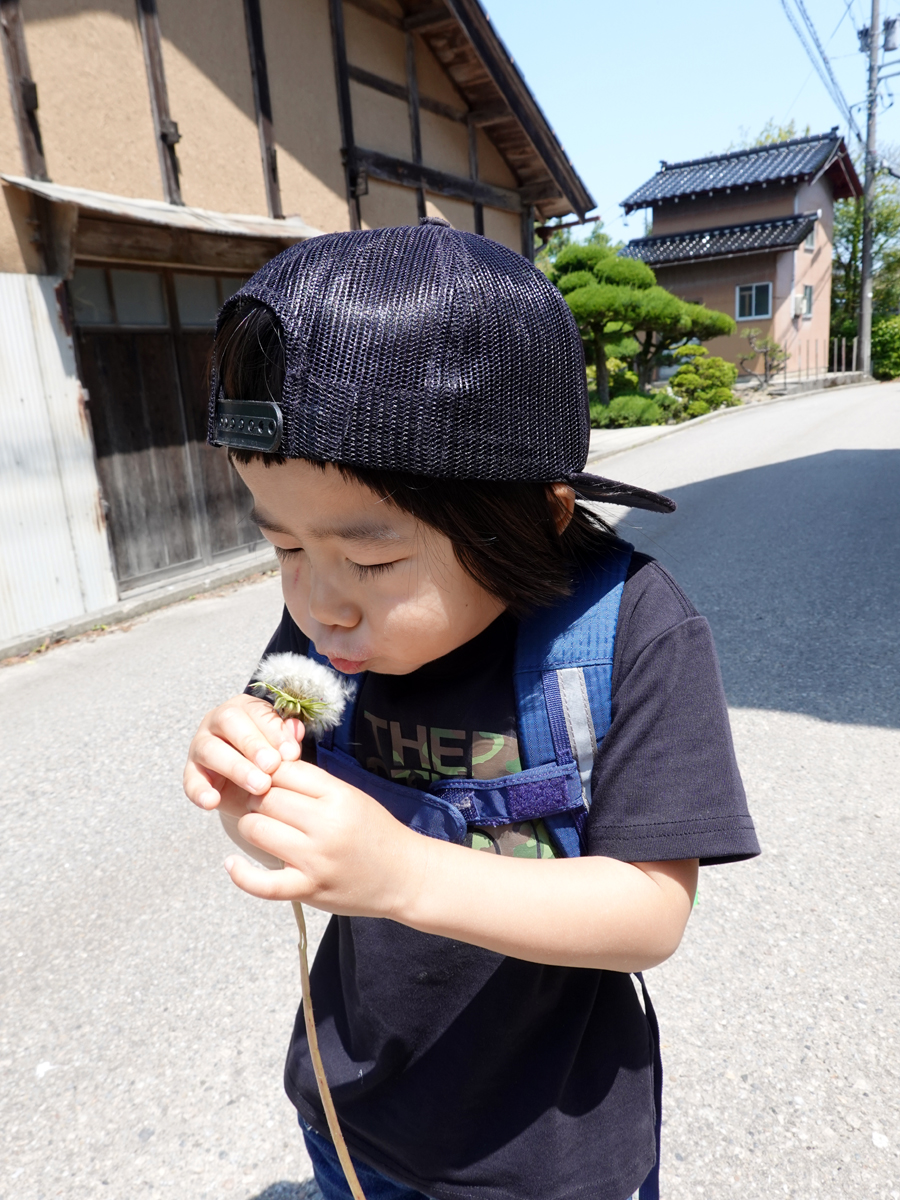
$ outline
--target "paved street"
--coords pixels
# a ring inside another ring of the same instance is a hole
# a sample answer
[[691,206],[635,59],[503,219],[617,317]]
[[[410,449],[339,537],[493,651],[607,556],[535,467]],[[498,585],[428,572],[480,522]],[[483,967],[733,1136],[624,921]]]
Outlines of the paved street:
[[[739,756],[765,854],[753,863],[707,869],[682,951],[648,978],[662,1022],[666,1068],[663,1200],[747,1200],[900,1197],[900,974],[897,932],[900,756],[897,613],[900,584],[900,385],[880,385],[741,410],[601,461],[595,471],[669,492],[680,505],[674,517],[628,513],[620,532],[663,560],[710,619],[719,645]],[[185,1200],[311,1200],[315,1195],[291,1108],[281,1090],[281,1066],[299,991],[290,909],[251,900],[231,886],[221,865],[226,847],[215,818],[192,809],[179,791],[183,751],[201,713],[245,681],[281,610],[277,580],[269,579],[164,610],[124,631],[68,645],[0,672],[0,746],[7,830],[0,853],[3,979],[0,1200],[122,1200],[157,1194]]]

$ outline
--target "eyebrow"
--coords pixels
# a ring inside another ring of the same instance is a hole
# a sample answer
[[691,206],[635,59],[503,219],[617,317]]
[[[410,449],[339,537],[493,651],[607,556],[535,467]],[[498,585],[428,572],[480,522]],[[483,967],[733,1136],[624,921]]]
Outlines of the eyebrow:
[[[389,525],[377,522],[361,521],[318,527],[309,532],[314,539],[322,539],[333,537],[358,543],[382,544],[386,542],[399,543],[407,540]],[[296,539],[296,533],[280,524],[258,507],[254,506],[249,517],[262,529]]]

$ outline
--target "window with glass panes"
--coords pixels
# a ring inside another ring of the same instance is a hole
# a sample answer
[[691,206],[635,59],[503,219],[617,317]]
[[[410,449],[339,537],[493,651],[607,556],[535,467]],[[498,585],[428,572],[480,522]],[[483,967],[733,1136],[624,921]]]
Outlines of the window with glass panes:
[[126,591],[191,567],[213,563],[262,545],[258,528],[249,520],[250,496],[222,452],[206,446],[208,375],[217,310],[243,281],[237,276],[92,264],[77,264],[69,289],[80,375],[86,391],[119,588]]
[[755,283],[746,285],[739,285],[736,289],[736,316],[738,320],[771,317],[771,307],[772,287],[771,283]]

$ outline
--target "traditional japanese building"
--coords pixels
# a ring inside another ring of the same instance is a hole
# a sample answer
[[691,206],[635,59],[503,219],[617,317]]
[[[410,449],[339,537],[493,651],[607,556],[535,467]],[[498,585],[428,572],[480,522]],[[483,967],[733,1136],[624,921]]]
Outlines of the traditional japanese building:
[[655,271],[659,284],[682,298],[732,315],[737,323],[736,335],[714,341],[711,351],[736,363],[750,352],[744,332],[751,327],[776,340],[790,355],[788,370],[822,374],[828,364],[834,201],[861,196],[862,187],[843,140],[835,127],[830,132],[679,163],[662,162],[660,170],[622,202],[626,213],[647,207],[653,212],[650,235],[630,241],[622,254],[642,260]]
[[287,245],[325,231],[412,223],[431,213],[532,256],[534,222],[593,208],[587,191],[477,0],[0,0],[0,29],[8,86],[0,92],[0,522],[0,647],[177,580],[203,579],[217,568],[257,563],[264,543],[247,517],[249,497],[223,457],[205,446],[206,374],[216,310],[250,273]]

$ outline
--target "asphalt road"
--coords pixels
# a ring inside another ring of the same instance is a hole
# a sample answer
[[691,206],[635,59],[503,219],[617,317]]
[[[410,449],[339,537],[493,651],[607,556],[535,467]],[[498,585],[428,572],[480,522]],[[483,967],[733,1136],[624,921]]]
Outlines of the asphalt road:
[[[884,385],[737,411],[601,462],[596,470],[671,493],[680,505],[674,517],[627,513],[620,531],[665,562],[711,620],[718,641],[740,760],[765,854],[753,863],[707,869],[683,947],[648,979],[661,1018],[666,1068],[663,1200],[770,1200],[774,1196],[900,1198],[898,899],[900,692],[897,668],[897,598],[900,587],[900,386]],[[0,1030],[0,1199],[172,1196],[182,1200],[312,1200],[316,1193],[279,1075],[299,990],[291,913],[238,893],[220,867],[227,846],[212,819],[183,800],[179,782],[184,749],[201,713],[244,682],[279,615],[278,581],[269,579],[164,610],[123,631],[71,644],[0,672],[0,761],[6,834],[0,847],[2,1026]]]

